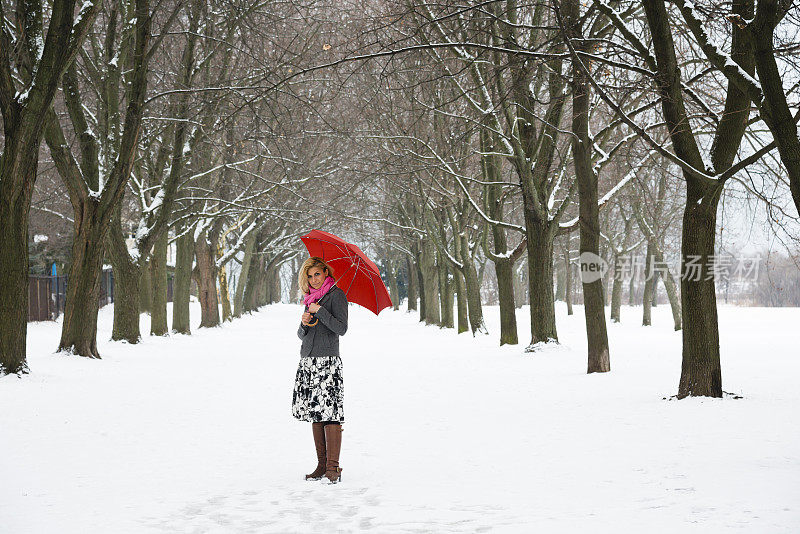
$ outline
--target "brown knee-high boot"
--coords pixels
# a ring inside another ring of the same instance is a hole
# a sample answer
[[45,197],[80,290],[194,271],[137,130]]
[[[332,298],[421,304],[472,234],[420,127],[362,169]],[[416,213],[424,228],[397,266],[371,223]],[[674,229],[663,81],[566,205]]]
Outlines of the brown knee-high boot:
[[339,466],[339,458],[341,446],[342,427],[341,424],[329,424],[324,427],[325,433],[327,456],[327,461],[325,475],[332,484],[341,481],[341,473],[342,469]]
[[326,439],[324,427],[324,423],[312,423],[312,428],[316,451],[318,460],[318,464],[315,470],[310,474],[305,475],[305,480],[320,480],[326,471]]

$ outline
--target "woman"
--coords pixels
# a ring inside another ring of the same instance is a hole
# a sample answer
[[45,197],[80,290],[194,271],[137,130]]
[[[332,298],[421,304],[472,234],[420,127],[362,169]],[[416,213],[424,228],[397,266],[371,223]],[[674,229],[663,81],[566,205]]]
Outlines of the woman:
[[298,331],[298,337],[302,340],[300,360],[296,376],[291,413],[297,419],[311,422],[318,461],[317,469],[305,476],[306,480],[318,480],[325,476],[332,484],[341,481],[341,467],[339,467],[342,427],[344,421],[342,364],[339,353],[339,336],[346,334],[348,319],[348,303],[343,290],[336,286],[333,269],[318,257],[311,257],[303,263],[298,276],[298,285],[304,297],[305,308]]

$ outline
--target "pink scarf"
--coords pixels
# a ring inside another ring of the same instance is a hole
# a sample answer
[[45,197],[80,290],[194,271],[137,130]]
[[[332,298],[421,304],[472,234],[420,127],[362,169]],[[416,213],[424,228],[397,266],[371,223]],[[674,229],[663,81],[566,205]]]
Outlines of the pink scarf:
[[309,286],[309,292],[304,297],[303,301],[306,307],[310,304],[318,301],[335,285],[335,281],[332,277],[328,276],[324,281],[322,285],[319,289],[314,289]]

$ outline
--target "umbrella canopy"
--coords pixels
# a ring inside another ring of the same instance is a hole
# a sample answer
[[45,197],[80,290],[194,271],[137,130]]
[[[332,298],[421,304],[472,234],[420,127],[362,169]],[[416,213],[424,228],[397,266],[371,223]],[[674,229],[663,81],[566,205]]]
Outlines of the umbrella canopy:
[[337,286],[343,290],[349,302],[353,302],[366,308],[377,315],[381,310],[393,305],[387,290],[380,276],[379,269],[356,245],[349,243],[330,233],[315,229],[300,238],[311,255],[322,258],[334,271]]

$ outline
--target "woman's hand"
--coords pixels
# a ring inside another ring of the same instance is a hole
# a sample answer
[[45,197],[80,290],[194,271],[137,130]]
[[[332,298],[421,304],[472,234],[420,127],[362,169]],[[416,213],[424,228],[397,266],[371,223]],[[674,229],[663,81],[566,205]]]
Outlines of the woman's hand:
[[312,318],[311,313],[307,312],[304,312],[301,318],[302,325],[309,326],[309,322],[310,322]]
[[309,312],[314,313],[315,313],[319,310],[321,306],[317,303],[312,303],[308,305],[308,308]]

